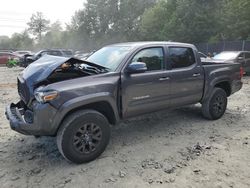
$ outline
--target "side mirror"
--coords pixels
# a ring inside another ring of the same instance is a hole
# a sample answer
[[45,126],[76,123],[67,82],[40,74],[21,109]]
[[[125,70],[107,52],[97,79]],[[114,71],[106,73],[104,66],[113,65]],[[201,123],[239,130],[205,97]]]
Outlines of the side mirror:
[[135,63],[131,63],[127,68],[127,72],[131,74],[136,73],[143,73],[147,71],[147,67],[145,63],[141,62],[133,62]]

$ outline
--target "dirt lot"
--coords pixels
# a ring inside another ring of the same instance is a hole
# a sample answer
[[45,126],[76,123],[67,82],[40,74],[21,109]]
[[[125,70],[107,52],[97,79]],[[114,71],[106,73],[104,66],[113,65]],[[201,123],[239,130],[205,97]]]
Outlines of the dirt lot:
[[21,135],[11,130],[4,114],[4,109],[7,104],[13,101],[19,101],[16,89],[16,77],[21,69],[8,69],[0,66],[0,174],[0,187],[97,187],[181,187],[237,187],[241,188],[250,187],[250,97],[250,78],[244,78],[244,88],[238,93],[230,97],[228,109],[224,117],[217,121],[207,121],[202,118],[199,105],[187,107],[172,111],[164,111],[140,117],[120,124],[113,128],[111,141],[108,147],[101,157],[91,163],[80,165],[69,164],[62,158],[57,149],[54,138],[35,138]]

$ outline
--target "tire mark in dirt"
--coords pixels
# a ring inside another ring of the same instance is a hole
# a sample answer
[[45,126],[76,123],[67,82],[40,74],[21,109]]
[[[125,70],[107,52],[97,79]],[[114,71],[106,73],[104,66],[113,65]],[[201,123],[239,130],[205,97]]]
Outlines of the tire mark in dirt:
[[0,84],[0,88],[16,88],[17,86],[17,84],[15,83],[7,83],[5,84]]

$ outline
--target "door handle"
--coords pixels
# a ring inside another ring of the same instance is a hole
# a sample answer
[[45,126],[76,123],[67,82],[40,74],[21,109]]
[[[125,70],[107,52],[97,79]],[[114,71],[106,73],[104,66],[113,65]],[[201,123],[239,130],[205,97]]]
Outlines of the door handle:
[[201,75],[200,73],[197,73],[193,74],[193,77],[197,77]]
[[159,81],[163,81],[170,80],[170,77],[163,77],[159,79]]

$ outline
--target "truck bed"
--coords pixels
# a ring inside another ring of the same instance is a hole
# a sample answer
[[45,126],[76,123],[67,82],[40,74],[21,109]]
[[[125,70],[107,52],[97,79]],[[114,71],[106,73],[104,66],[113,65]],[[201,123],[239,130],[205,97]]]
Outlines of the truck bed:
[[204,61],[206,62],[202,62],[202,65],[204,70],[205,78],[205,82],[204,95],[206,95],[206,93],[209,93],[209,85],[216,85],[216,81],[218,80],[223,81],[230,83],[230,92],[228,95],[228,96],[234,93],[239,90],[242,86],[241,77],[242,79],[241,66],[241,65],[237,63],[217,62],[213,61],[209,62],[210,61]]

